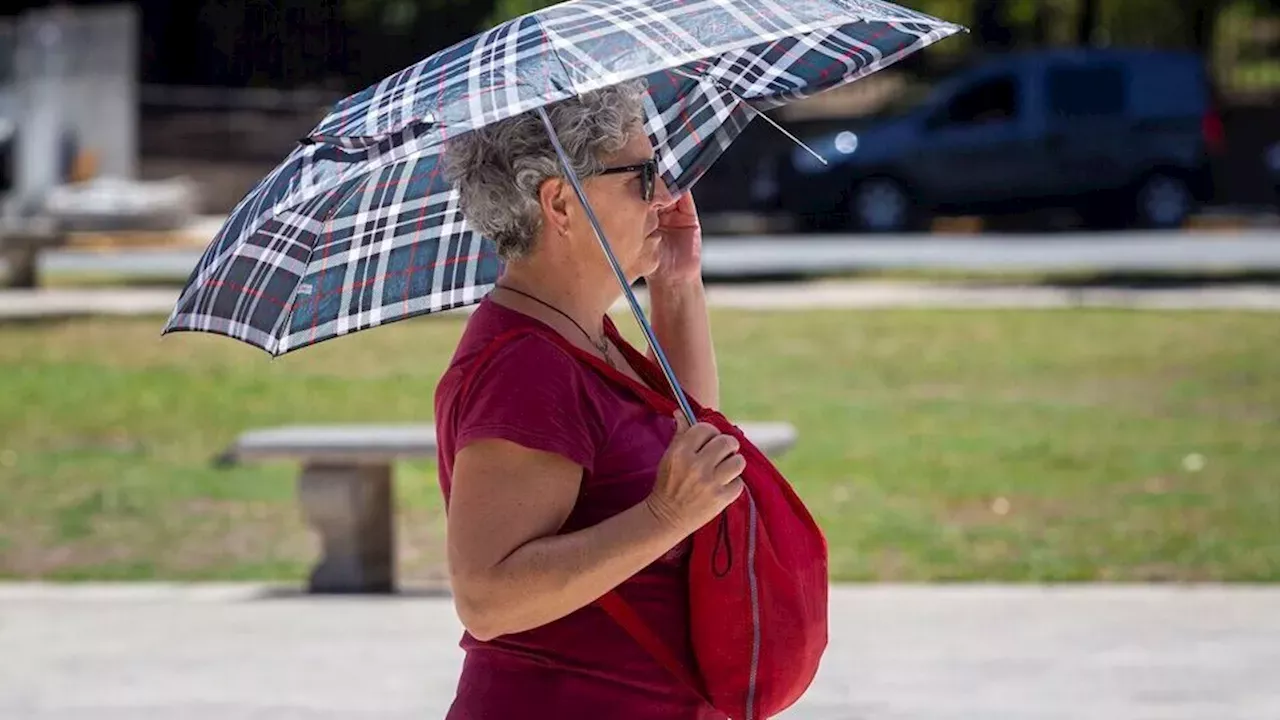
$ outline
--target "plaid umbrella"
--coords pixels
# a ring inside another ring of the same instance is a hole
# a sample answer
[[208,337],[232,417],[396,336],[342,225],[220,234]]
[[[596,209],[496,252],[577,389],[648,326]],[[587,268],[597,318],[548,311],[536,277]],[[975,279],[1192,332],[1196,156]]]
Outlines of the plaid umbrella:
[[[956,32],[962,28],[882,1],[862,0],[573,0],[505,23],[425,59],[344,100],[268,175],[237,204],[194,270],[163,331],[207,331],[241,340],[277,356],[330,338],[408,318],[476,303],[492,288],[502,269],[492,241],[472,231],[460,213],[456,192],[440,175],[443,143],[458,134],[595,89],[644,76],[648,82],[646,129],[657,151],[664,180],[676,192],[689,188],[760,112],[855,80]],[[655,351],[658,347],[629,289],[624,287]]]

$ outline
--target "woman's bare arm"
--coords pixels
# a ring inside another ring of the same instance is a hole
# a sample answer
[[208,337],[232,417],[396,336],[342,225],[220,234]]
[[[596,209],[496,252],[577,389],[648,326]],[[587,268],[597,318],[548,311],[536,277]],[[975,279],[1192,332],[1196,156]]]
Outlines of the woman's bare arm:
[[472,635],[484,640],[541,626],[583,608],[648,565],[683,540],[682,532],[661,520],[644,502],[587,530],[557,536],[576,499],[583,468],[559,455],[531,450],[507,441],[491,440],[470,445],[457,455],[448,519],[449,563],[459,617]]
[[[703,406],[713,409],[719,407],[719,378],[704,285],[700,279],[674,283],[651,282],[649,286],[653,331],[664,350],[680,384]],[[647,354],[652,360],[654,356],[651,348]]]
[[648,566],[727,506],[741,490],[737,477],[743,466],[736,440],[703,423],[688,429],[681,421],[678,434],[663,459],[655,489],[645,501],[592,527],[566,534],[557,534],[575,504],[583,469],[563,456],[529,449],[505,440],[481,440],[464,448],[456,457],[448,516],[448,556],[457,612],[470,633],[483,641],[550,623],[586,606]]

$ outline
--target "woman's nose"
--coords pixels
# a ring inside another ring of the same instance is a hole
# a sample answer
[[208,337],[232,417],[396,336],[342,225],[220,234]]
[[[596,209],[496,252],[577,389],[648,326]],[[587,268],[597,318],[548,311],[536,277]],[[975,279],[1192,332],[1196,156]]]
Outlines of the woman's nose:
[[656,185],[653,200],[654,205],[660,209],[664,209],[673,205],[678,201],[678,197],[672,194],[668,186],[663,178],[660,175],[656,180]]

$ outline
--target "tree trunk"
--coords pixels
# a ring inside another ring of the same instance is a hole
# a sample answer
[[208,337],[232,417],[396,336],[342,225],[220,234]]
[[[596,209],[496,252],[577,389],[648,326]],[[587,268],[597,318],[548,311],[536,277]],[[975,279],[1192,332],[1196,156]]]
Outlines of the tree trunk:
[[1031,40],[1034,47],[1043,47],[1050,44],[1052,39],[1050,35],[1052,27],[1056,24],[1057,14],[1055,8],[1051,6],[1047,0],[1037,0],[1033,23]]
[[327,2],[322,4],[325,9],[323,24],[325,41],[325,46],[328,50],[330,60],[327,64],[326,76],[322,81],[328,87],[329,83],[340,78],[339,86],[343,87],[349,71],[350,54],[348,48],[348,29],[341,15],[339,3],[335,2]]
[[974,32],[978,45],[984,49],[991,50],[1007,49],[1012,43],[1012,34],[1004,20],[1005,0],[977,0],[974,12]]
[[1189,31],[1189,38],[1190,46],[1201,56],[1208,58],[1212,52],[1216,30],[1216,26],[1221,7],[1219,0],[1193,0],[1192,5],[1183,15],[1190,24]]
[[1076,31],[1076,43],[1081,46],[1089,46],[1093,44],[1096,29],[1099,19],[1099,6],[1100,0],[1082,0],[1082,5]]

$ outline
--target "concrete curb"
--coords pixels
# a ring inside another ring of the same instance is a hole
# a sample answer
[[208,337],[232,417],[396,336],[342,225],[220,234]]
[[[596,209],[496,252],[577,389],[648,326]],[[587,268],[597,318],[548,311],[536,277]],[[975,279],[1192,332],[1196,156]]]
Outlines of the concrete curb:
[[[714,308],[762,311],[799,311],[819,309],[1035,309],[1108,308],[1177,311],[1222,310],[1280,312],[1280,287],[1262,285],[1180,289],[1078,288],[1028,286],[966,285],[872,281],[734,286],[710,285],[707,302]],[[51,289],[0,291],[0,321],[45,320],[98,316],[167,317],[176,302],[178,291],[169,289]],[[466,315],[473,311],[473,306],[446,313]],[[614,311],[629,312],[621,300]],[[637,294],[642,303],[647,302],[644,291]]]

